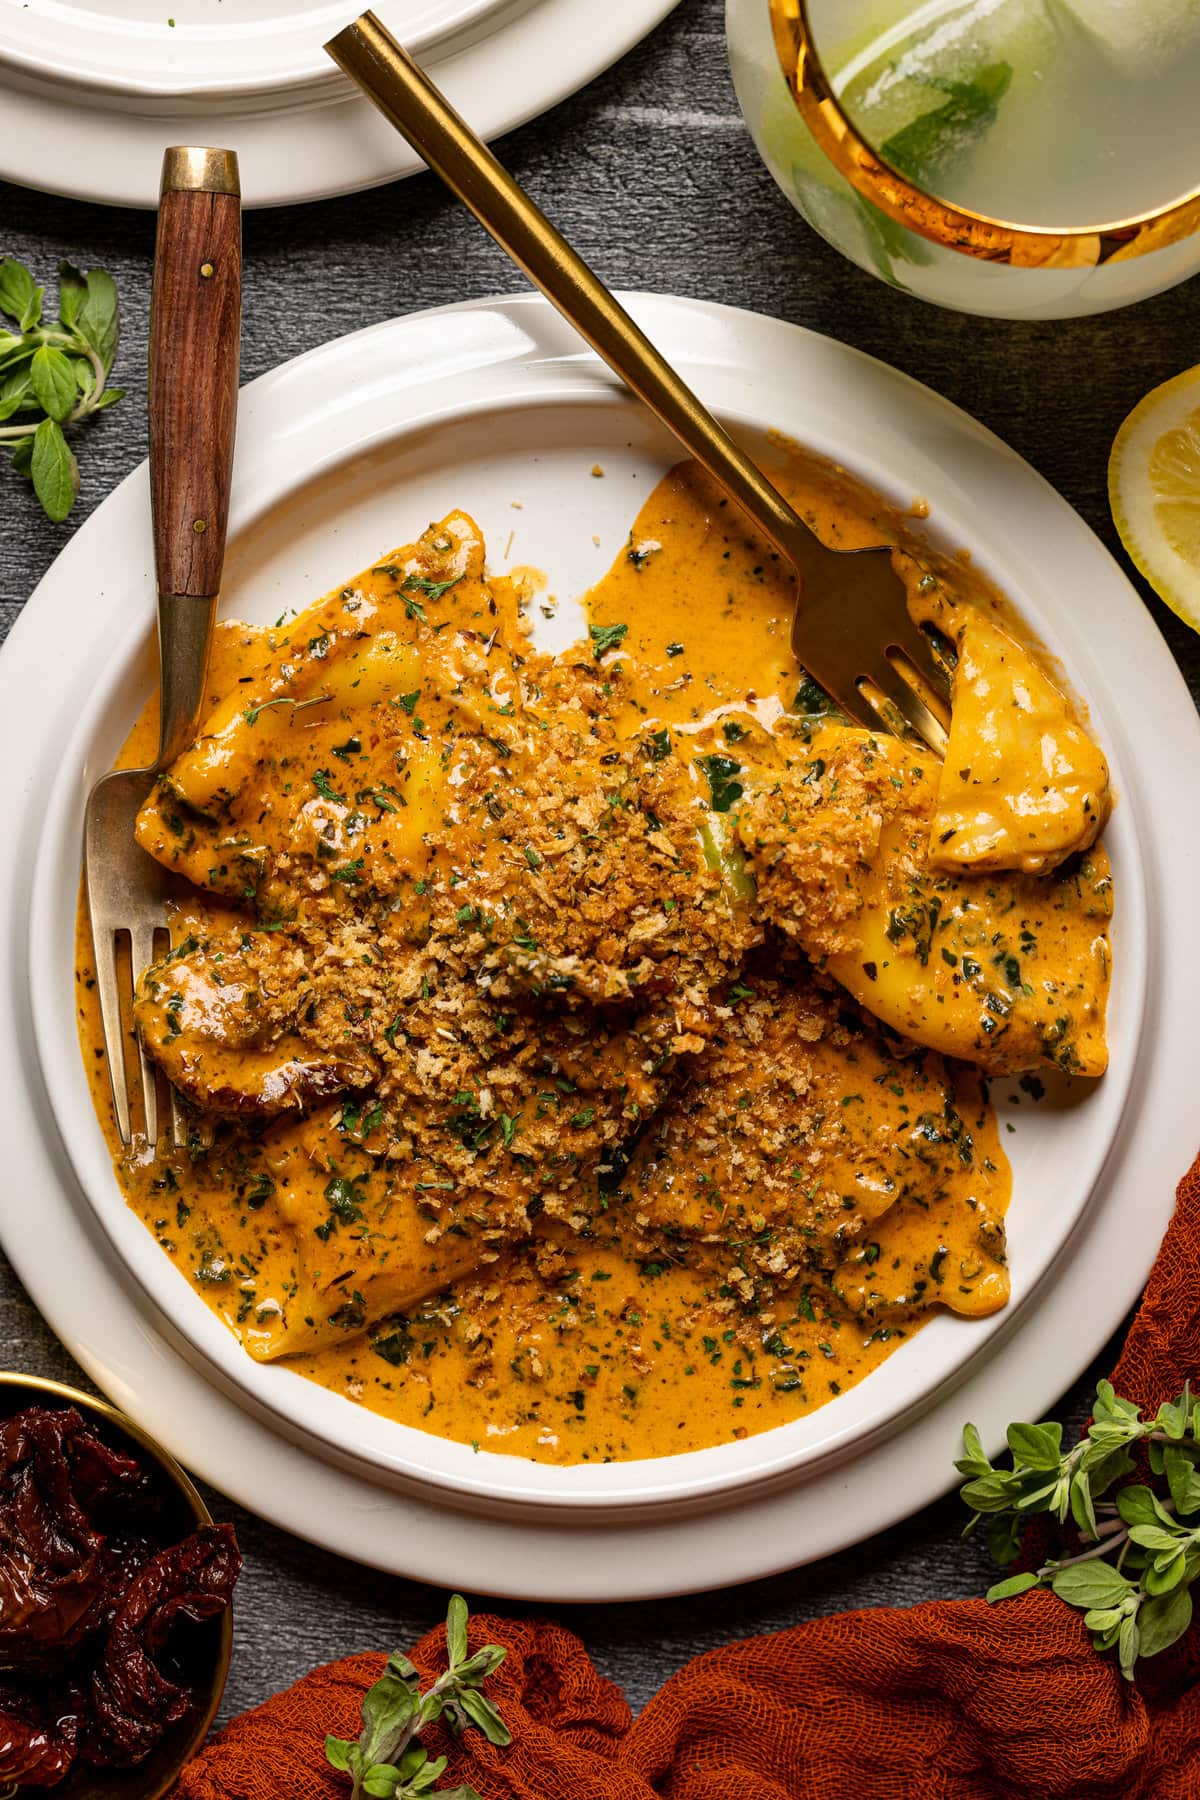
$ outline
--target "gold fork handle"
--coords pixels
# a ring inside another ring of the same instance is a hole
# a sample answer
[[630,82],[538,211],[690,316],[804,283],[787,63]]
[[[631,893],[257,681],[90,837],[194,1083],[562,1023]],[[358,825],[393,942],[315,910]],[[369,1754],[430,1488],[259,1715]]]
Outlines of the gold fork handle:
[[745,512],[790,562],[815,541],[801,519],[671,367],[609,291],[427,78],[372,12],[367,12],[326,44],[328,53],[386,116],[559,311]]
[[156,242],[150,328],[149,410],[151,499],[157,587],[162,709],[158,766],[169,764],[194,735],[202,704],[206,668],[224,557],[236,420],[241,308],[241,215],[237,159],[232,151],[186,147],[165,151]]

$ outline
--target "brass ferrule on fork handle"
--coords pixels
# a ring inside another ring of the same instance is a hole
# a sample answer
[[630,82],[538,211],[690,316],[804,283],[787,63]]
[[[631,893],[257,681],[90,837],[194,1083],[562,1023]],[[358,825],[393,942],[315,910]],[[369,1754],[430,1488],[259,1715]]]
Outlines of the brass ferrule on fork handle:
[[164,151],[160,185],[160,196],[173,192],[203,192],[240,198],[241,191],[239,166],[236,153],[230,149],[190,146],[173,146]]

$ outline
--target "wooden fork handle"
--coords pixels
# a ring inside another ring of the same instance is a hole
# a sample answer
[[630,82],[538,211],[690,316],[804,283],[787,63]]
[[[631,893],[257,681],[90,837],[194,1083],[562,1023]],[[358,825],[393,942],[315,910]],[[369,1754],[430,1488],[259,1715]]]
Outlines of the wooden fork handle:
[[234,444],[239,361],[241,301],[241,204],[236,155],[231,151],[188,148],[165,151],[152,288],[149,385],[150,471],[155,562],[159,594],[210,599],[219,592],[225,545]]

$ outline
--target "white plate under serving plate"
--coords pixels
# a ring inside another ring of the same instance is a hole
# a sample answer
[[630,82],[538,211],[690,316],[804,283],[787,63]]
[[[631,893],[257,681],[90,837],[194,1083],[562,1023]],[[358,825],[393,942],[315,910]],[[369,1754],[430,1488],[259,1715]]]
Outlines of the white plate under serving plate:
[[[236,7],[214,0],[101,0],[0,0],[0,67],[109,95],[114,101],[215,99],[313,86],[335,87],[342,79],[321,46],[355,15],[347,0],[237,0]],[[529,5],[531,0],[378,0],[377,16],[415,54],[461,49],[471,36],[494,28],[499,18]]]
[[[0,661],[0,724],[8,766],[29,772],[21,791],[0,800],[17,878],[9,895],[11,1013],[0,1037],[0,1077],[15,1101],[9,1144],[15,1185],[31,1202],[4,1208],[3,1241],[37,1302],[101,1385],[194,1468],[253,1508],[336,1549],[434,1579],[452,1565],[465,1583],[533,1598],[593,1598],[675,1591],[763,1574],[879,1529],[946,1486],[962,1419],[972,1415],[994,1440],[1011,1416],[1037,1416],[1095,1352],[1137,1294],[1170,1211],[1172,1184],[1192,1152],[1186,1044],[1199,960],[1190,918],[1197,852],[1180,826],[1200,775],[1200,729],[1174,664],[1127,582],[1067,505],[1009,451],[946,403],[880,364],[794,328],[709,305],[643,298],[636,313],[724,417],[829,448],[901,501],[927,496],[942,539],[970,545],[1072,672],[1111,754],[1122,798],[1111,836],[1118,891],[1112,1071],[1090,1099],[1053,1114],[1014,1109],[1013,1308],[990,1323],[937,1319],[865,1382],[817,1414],[742,1444],[654,1463],[565,1471],[468,1451],[383,1422],[285,1371],[251,1365],[119,1201],[79,1071],[70,1000],[70,935],[82,795],[149,680],[144,648],[152,598],[144,470],[133,477],[84,525],[30,603]],[[670,451],[544,303],[528,298],[415,316],[333,344],[257,382],[243,395],[227,600],[234,612],[275,618],[456,504],[477,512],[496,557],[548,567],[560,594],[579,590],[602,570]],[[29,974],[39,1046],[85,1196],[70,1176],[31,1054]],[[31,909],[29,971],[16,944]],[[54,665],[53,700],[36,670]],[[118,570],[95,592],[94,570]]]
[[[364,9],[362,0],[144,0],[0,0],[0,178],[99,204],[156,206],[162,149],[176,143],[220,144],[238,151],[246,207],[288,205],[368,188],[419,171],[424,163],[324,55],[322,43]],[[618,60],[673,9],[676,0],[392,0],[379,13],[415,50],[446,96],[483,138],[495,138],[554,106]]]

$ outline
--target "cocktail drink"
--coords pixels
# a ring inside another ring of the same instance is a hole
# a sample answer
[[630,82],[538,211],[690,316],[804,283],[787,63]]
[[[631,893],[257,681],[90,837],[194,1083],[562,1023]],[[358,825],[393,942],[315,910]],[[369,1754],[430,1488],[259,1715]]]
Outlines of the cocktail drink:
[[943,305],[999,316],[1052,317],[1103,310],[1135,301],[1176,282],[1200,267],[1200,0],[810,0],[727,0],[730,54],[738,96],[761,154],[792,203],[835,247],[885,280]]

